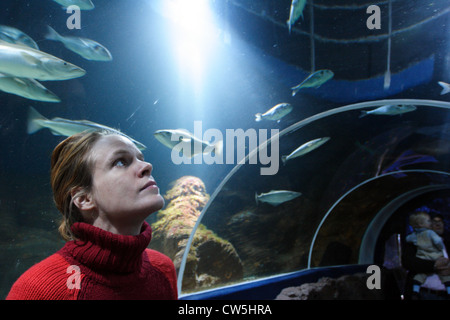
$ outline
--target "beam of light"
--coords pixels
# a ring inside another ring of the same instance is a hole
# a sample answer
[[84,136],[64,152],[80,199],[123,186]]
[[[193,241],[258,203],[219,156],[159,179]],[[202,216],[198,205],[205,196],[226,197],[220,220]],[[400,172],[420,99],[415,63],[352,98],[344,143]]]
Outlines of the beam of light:
[[163,11],[165,16],[169,19],[172,26],[171,37],[175,58],[180,74],[180,81],[191,85],[194,93],[196,96],[200,95],[204,83],[207,70],[215,51],[218,36],[218,32],[208,0],[164,0],[163,5]]

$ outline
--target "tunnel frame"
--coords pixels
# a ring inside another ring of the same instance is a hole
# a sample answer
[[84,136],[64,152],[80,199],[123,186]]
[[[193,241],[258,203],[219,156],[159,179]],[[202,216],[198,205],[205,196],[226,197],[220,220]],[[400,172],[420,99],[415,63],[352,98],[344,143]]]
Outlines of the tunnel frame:
[[[383,105],[417,105],[438,108],[450,109],[450,103],[445,101],[422,99],[383,99],[356,103],[328,110],[314,115],[300,121],[284,129],[267,140],[262,143],[248,154],[243,161],[240,162],[234,167],[230,171],[215,190],[211,196],[208,202],[202,210],[189,236],[182,258],[177,278],[178,295],[183,297],[182,290],[182,282],[187,259],[193,240],[195,234],[203,218],[209,207],[223,187],[234,174],[239,170],[242,165],[246,163],[248,159],[255,156],[261,148],[266,148],[274,139],[279,139],[284,135],[296,131],[309,124],[320,119],[333,115],[349,111],[363,109],[361,108],[375,107]],[[185,294],[187,296],[198,293],[198,292]],[[309,256],[312,254],[310,249]],[[308,268],[300,271],[308,270],[309,266]],[[320,228],[320,224],[316,231]],[[218,289],[228,286],[226,285]]]

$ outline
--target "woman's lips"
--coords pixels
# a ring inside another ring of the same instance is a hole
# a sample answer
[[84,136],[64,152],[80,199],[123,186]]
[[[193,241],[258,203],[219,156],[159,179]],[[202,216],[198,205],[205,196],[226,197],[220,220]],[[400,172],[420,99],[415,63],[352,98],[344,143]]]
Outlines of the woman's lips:
[[153,180],[151,180],[145,184],[143,188],[141,188],[141,191],[148,189],[158,188],[155,181]]

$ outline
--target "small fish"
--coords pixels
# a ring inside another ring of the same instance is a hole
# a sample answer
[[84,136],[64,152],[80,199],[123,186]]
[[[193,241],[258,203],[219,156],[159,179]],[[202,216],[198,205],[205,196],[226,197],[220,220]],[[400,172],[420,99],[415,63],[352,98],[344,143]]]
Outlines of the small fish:
[[34,49],[39,50],[39,48],[35,41],[29,36],[20,30],[16,28],[8,26],[2,25],[0,25],[0,39],[13,44],[22,44],[26,46],[30,47]]
[[321,146],[323,144],[327,142],[330,138],[328,137],[321,137],[323,138],[318,138],[310,141],[303,144],[288,155],[282,155],[281,159],[284,165],[288,160],[289,160],[306,154]]
[[178,129],[174,130],[157,130],[154,134],[155,138],[168,148],[172,149],[177,146],[182,147],[181,151],[190,150],[189,154],[184,154],[182,155],[191,158],[198,154],[207,154],[213,151],[217,155],[221,156],[223,149],[223,141],[221,140],[212,144],[206,141],[196,138],[193,134],[186,130],[182,129]]
[[295,95],[300,89],[305,88],[318,88],[323,84],[329,80],[334,76],[334,74],[331,70],[325,69],[321,70],[319,70],[315,72],[310,75],[302,82],[298,85],[294,87],[290,88],[294,91],[292,91],[292,96],[296,96]]
[[60,41],[68,49],[76,53],[84,58],[88,60],[97,61],[112,61],[112,56],[108,49],[99,43],[93,40],[84,38],[68,36],[62,36],[59,34],[52,28],[48,25],[48,34],[44,37],[49,40]]
[[255,199],[256,203],[261,202],[265,202],[270,204],[273,206],[277,206],[283,203],[294,199],[300,196],[301,194],[302,193],[292,191],[282,190],[271,190],[270,192],[266,193],[262,193],[258,196],[256,192],[255,195]]
[[306,0],[292,0],[292,2],[290,8],[290,15],[288,20],[287,21],[288,28],[289,30],[289,34],[291,31],[291,27],[295,24],[297,20],[301,17],[303,18],[303,11],[306,4]]
[[85,75],[86,71],[79,67],[47,53],[21,45],[13,44],[0,40],[0,73],[4,73],[15,77],[26,78],[30,78],[43,81],[48,80],[64,80],[76,78]]
[[91,0],[52,0],[55,2],[59,4],[65,8],[70,7],[68,6],[74,5],[78,6],[80,9],[81,10],[91,10],[95,8],[95,7]]
[[146,146],[117,130],[97,123],[85,120],[72,120],[56,117],[50,120],[41,115],[38,111],[31,107],[30,106],[28,116],[27,133],[32,134],[41,129],[48,128],[53,135],[70,136],[85,131],[107,130],[123,136],[129,139],[141,150],[146,149]]
[[450,92],[450,84],[440,81],[437,83],[442,87],[442,91],[441,91],[440,95],[442,95],[446,94]]
[[277,122],[286,115],[292,111],[293,107],[291,104],[287,103],[281,103],[276,105],[267,111],[263,114],[259,113],[255,114],[255,121],[259,122],[265,119],[268,120],[277,120]]
[[0,90],[9,93],[13,94],[29,99],[38,101],[51,102],[60,102],[61,100],[53,93],[37,81],[33,79],[12,77],[8,75],[0,73]]
[[416,106],[412,105],[385,105],[369,111],[363,110],[359,118],[361,118],[368,115],[396,115],[405,113],[413,111],[417,109]]

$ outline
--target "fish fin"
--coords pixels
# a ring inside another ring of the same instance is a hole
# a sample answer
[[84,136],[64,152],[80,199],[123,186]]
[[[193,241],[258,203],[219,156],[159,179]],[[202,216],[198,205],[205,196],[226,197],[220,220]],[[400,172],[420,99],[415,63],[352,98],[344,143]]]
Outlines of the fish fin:
[[292,96],[295,96],[296,94],[300,89],[300,85],[296,86],[291,88],[292,92]]
[[360,115],[359,118],[362,118],[368,115],[368,112],[364,110],[362,110]]
[[442,91],[441,91],[440,95],[442,95],[446,94],[450,92],[450,85],[440,81],[437,83],[442,87]]
[[58,136],[64,136],[64,134],[61,134],[61,133],[50,128],[49,129],[50,131],[53,135]]
[[58,41],[62,38],[61,37],[52,27],[48,26],[47,25],[48,31],[48,32],[45,36],[46,39],[51,40]]
[[289,33],[290,35],[291,33],[291,27],[290,20],[287,20],[286,22],[288,27]]
[[255,113],[255,121],[258,122],[262,120],[262,114],[261,113],[257,113],[256,115]]
[[21,52],[20,55],[29,63],[34,66],[37,66],[41,64],[41,61],[32,55],[29,54],[25,52]]
[[287,157],[288,156],[283,155],[281,158],[281,159],[283,163],[283,165],[286,165]]
[[29,107],[28,116],[27,132],[28,134],[32,134],[39,130],[43,128],[43,126],[39,124],[38,120],[48,120],[48,119],[41,115],[37,110],[32,107]]

